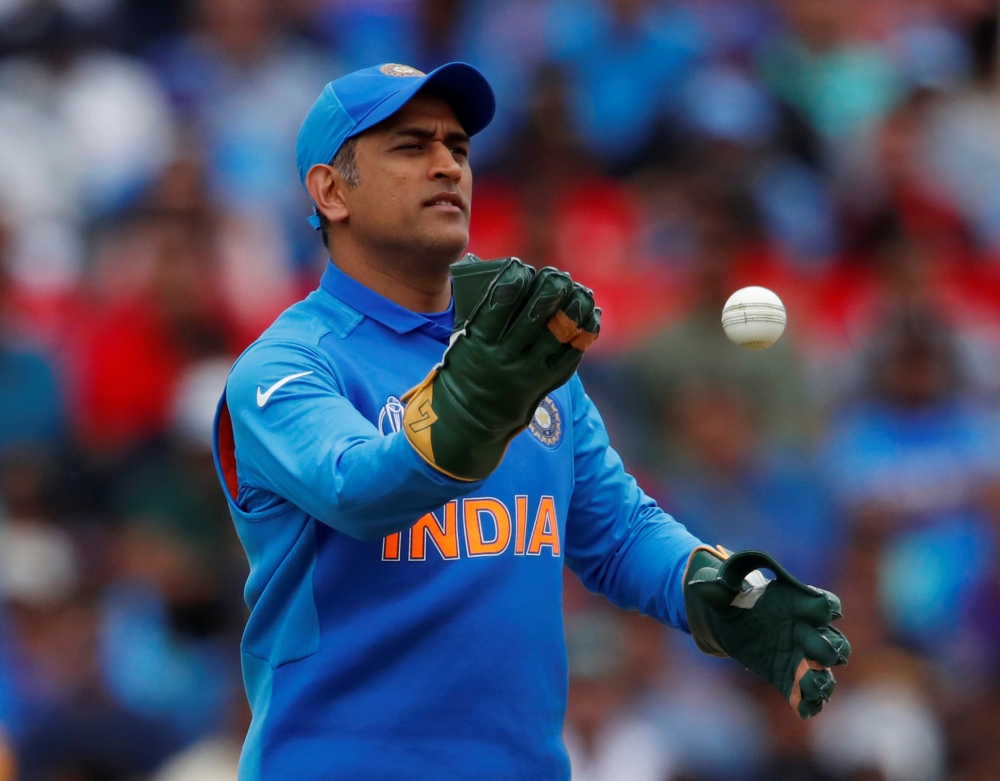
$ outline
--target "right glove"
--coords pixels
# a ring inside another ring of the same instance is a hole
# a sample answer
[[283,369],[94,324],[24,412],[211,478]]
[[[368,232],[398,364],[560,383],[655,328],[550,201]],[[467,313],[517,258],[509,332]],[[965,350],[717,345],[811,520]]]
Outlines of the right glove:
[[[847,663],[851,650],[846,637],[830,623],[842,616],[840,600],[833,593],[801,583],[768,555],[757,550],[732,554],[722,549],[699,547],[692,553],[684,580],[685,605],[691,634],[702,651],[711,655],[732,657],[778,689],[803,720],[819,713],[834,692],[835,680],[829,668]],[[778,576],[773,580],[766,580],[760,569],[769,569]]]
[[511,440],[528,425],[542,399],[571,378],[586,351],[598,337],[601,311],[595,307],[592,293],[555,268],[544,268],[538,272],[515,257],[484,262],[470,254],[452,267],[455,328],[441,363],[417,386],[404,395],[403,431],[414,448],[431,466],[456,479],[474,481],[487,477],[500,463]]

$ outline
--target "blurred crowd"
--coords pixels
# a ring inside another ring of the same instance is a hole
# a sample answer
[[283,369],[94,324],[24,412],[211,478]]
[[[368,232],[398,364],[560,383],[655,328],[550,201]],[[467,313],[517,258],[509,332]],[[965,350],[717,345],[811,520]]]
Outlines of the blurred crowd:
[[[325,83],[355,68],[395,61],[426,69],[459,58],[483,69],[498,94],[497,120],[474,141],[475,198],[470,251],[562,267],[595,290],[605,329],[581,371],[628,466],[664,507],[708,543],[768,550],[797,575],[840,594],[854,654],[825,713],[807,724],[737,665],[701,657],[687,637],[606,605],[567,577],[565,602],[572,685],[566,739],[577,781],[994,781],[1000,777],[1000,84],[997,8],[982,0],[0,0],[0,781],[221,781],[231,779],[249,717],[238,668],[246,564],[211,465],[211,419],[231,361],[282,309],[314,286],[326,260],[293,164],[298,124]],[[748,353],[726,341],[718,321],[728,294],[749,283],[775,290],[788,306],[788,334],[766,353]]]

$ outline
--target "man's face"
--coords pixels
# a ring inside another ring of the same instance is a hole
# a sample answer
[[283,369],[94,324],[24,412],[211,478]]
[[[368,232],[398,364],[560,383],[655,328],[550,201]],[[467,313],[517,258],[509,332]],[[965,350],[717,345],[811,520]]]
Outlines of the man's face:
[[446,100],[432,95],[417,95],[393,116],[359,137],[356,152],[360,184],[343,192],[351,232],[361,243],[412,252],[415,257],[431,255],[455,260],[469,243],[472,174],[469,165],[469,139]]

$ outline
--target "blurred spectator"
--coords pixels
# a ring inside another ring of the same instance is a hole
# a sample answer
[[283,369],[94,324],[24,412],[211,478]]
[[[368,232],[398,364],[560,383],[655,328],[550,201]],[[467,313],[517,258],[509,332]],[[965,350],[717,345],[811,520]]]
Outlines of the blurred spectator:
[[940,320],[925,310],[908,307],[889,314],[868,354],[868,381],[864,400],[843,410],[833,421],[828,437],[827,456],[840,500],[855,513],[865,507],[877,506],[895,528],[944,514],[980,507],[983,488],[1000,476],[1000,460],[993,445],[990,415],[962,395],[964,377],[953,335]]
[[233,699],[239,691],[235,659],[227,652],[237,644],[244,612],[238,605],[246,569],[232,555],[237,549],[225,499],[218,490],[212,453],[212,421],[232,361],[222,358],[195,363],[179,380],[173,401],[168,435],[157,448],[147,450],[116,482],[107,500],[124,522],[117,535],[115,565],[102,599],[101,658],[108,689],[130,709],[169,720],[181,737],[227,753],[210,738],[235,718],[230,713]]
[[634,613],[611,612],[605,602],[585,591],[578,581],[568,575],[565,579],[566,632],[571,674],[570,699],[565,733],[574,775],[590,773],[597,778],[655,777],[661,771],[666,779],[722,779],[748,781],[761,761],[759,717],[755,703],[743,693],[726,668],[696,652],[690,639],[666,631],[658,623]]
[[227,358],[216,358],[192,365],[179,379],[172,402],[169,427],[164,438],[134,458],[129,468],[122,471],[108,493],[107,502],[118,518],[141,519],[143,524],[171,537],[179,537],[185,546],[210,559],[224,555],[229,545],[235,541],[225,498],[218,489],[212,453],[212,422],[232,361]]
[[995,686],[983,687],[980,680],[974,686],[963,690],[963,695],[944,707],[948,718],[948,740],[949,768],[953,773],[948,777],[957,781],[975,781],[995,778],[1000,770],[1000,747],[994,739],[1000,729],[1000,701]]
[[0,217],[0,406],[5,412],[0,418],[0,454],[16,448],[43,449],[53,450],[63,432],[63,399],[54,367],[48,357],[20,338],[6,316],[6,305],[11,284],[7,271],[7,263],[10,235]]
[[281,5],[273,0],[200,0],[194,4],[189,33],[160,47],[153,59],[170,96],[179,112],[204,134],[213,196],[230,211],[245,214],[292,249],[291,260],[306,265],[317,251],[315,238],[304,224],[310,209],[294,168],[294,146],[301,120],[326,83],[342,74],[342,68],[325,53],[292,36]]
[[740,388],[760,422],[760,431],[765,441],[797,441],[810,430],[812,412],[806,392],[803,370],[789,338],[762,353],[745,351],[729,342],[722,333],[720,322],[722,308],[729,295],[739,287],[736,265],[741,246],[742,230],[731,209],[709,206],[698,213],[697,253],[693,270],[692,290],[686,294],[690,309],[679,323],[668,325],[628,355],[628,366],[638,379],[643,399],[642,412],[647,415],[646,428],[655,441],[643,457],[649,464],[661,463],[678,446],[668,423],[667,411],[678,390],[686,383],[722,384]]
[[24,674],[31,676],[32,711],[17,745],[19,777],[25,781],[54,781],[67,778],[95,781],[102,779],[125,779],[148,773],[179,748],[179,743],[167,725],[126,710],[109,699],[102,689],[95,657],[97,614],[93,601],[84,597],[74,597],[44,609],[24,609],[19,612],[19,630],[23,640],[26,669]]
[[87,220],[103,216],[122,207],[161,170],[171,155],[174,122],[163,92],[146,65],[125,55],[89,45],[86,36],[67,20],[56,15],[33,51],[0,61],[0,202],[9,212],[16,229],[10,269],[17,282],[45,291],[65,289],[79,280],[84,260],[83,233]]
[[938,110],[941,98],[927,89],[913,95],[890,115],[879,130],[876,142],[876,165],[872,167],[871,192],[875,197],[873,210],[897,211],[907,233],[929,249],[937,259],[951,261],[966,250],[968,229],[963,217],[956,207],[953,194],[945,181],[935,175],[928,161],[928,145],[927,128],[929,120]]
[[197,743],[175,757],[153,776],[152,781],[236,781],[243,740],[250,723],[250,710],[241,688],[234,696],[228,723],[220,733]]
[[97,661],[98,612],[74,539],[52,516],[45,492],[44,463],[19,455],[0,464],[0,489],[8,512],[0,531],[0,596],[10,608],[10,621],[4,624],[4,657],[10,659],[13,676],[2,676],[2,684],[13,686],[6,694],[14,707],[7,725],[15,741],[20,779],[40,781],[70,777],[83,779],[122,778],[149,771],[178,748],[179,742],[167,724],[145,718],[122,707],[107,694]]
[[0,597],[21,603],[44,606],[59,603],[72,594],[80,579],[80,566],[70,535],[52,520],[44,495],[49,464],[43,459],[22,451],[0,458],[0,491],[5,507],[4,523],[0,528]]
[[[848,212],[870,212],[877,125],[907,97],[908,85],[889,50],[873,41],[877,32],[867,11],[869,4],[854,0],[830,4],[819,0],[783,0],[779,4],[784,11],[789,27],[760,48],[757,54],[758,76],[775,98],[806,122],[820,140],[820,159],[823,175],[798,161],[786,160],[763,181],[760,196],[769,219],[792,252],[805,250],[805,257],[827,257],[838,249],[837,206]],[[829,201],[831,185],[844,193],[839,203]]]
[[[958,365],[952,334],[925,311],[904,309],[888,322],[870,357],[870,382],[865,400],[839,413],[832,421],[825,449],[825,458],[844,512],[891,535],[884,557],[881,597],[894,629],[931,650],[942,652],[975,588],[987,576],[996,542],[995,534],[985,515],[985,490],[1000,477],[1000,458],[996,449],[996,419],[961,396],[962,367]],[[920,590],[901,585],[912,571],[921,571]]]
[[135,234],[135,241],[145,247],[150,265],[148,289],[133,290],[128,298],[110,302],[79,335],[80,345],[76,354],[77,390],[76,409],[78,436],[87,449],[97,452],[122,453],[163,432],[169,417],[171,401],[182,371],[192,363],[203,358],[227,354],[232,336],[220,298],[214,224],[202,215],[152,214],[134,220],[124,228]]
[[[457,29],[458,58],[473,64],[486,75],[495,93],[498,111],[489,127],[476,137],[473,147],[473,162],[478,175],[486,167],[491,167],[530,121],[533,110],[532,93],[540,72],[546,69],[546,27],[551,11],[550,0],[505,0],[501,2],[470,2],[464,4],[461,22]],[[477,192],[476,211],[480,209],[481,202]]]
[[650,676],[658,673],[656,654],[633,644],[641,637],[648,642],[651,633],[627,629],[629,624],[650,622],[653,638],[660,632],[655,623],[634,614],[618,615],[605,611],[584,611],[568,616],[566,629],[571,681],[569,707],[564,735],[572,767],[573,778],[587,781],[669,781],[674,763],[653,719],[642,705],[643,692],[647,690]]
[[714,63],[697,70],[685,87],[683,97],[683,116],[696,134],[710,140],[721,140],[750,145],[760,145],[766,142],[777,129],[777,112],[770,99],[756,83],[739,69],[731,66]]
[[601,333],[597,355],[618,353],[645,339],[660,326],[670,314],[666,305],[670,298],[672,277],[661,265],[651,262],[640,254],[640,230],[638,204],[632,193],[614,181],[593,178],[584,180],[568,189],[553,203],[550,224],[552,239],[552,262],[592,289],[602,308]]
[[[677,769],[677,781],[728,779],[735,781],[749,781],[765,759],[766,738],[762,714],[756,702],[744,691],[749,680],[728,665],[701,655],[690,638],[669,634],[665,638],[662,630],[656,644],[650,636],[645,642],[653,653],[654,649],[662,653],[664,639],[668,640],[669,655],[660,661],[662,678],[651,690],[646,702],[660,730],[660,738],[671,750]],[[768,696],[775,697],[774,691],[768,691]],[[779,695],[776,702],[783,704]]]
[[169,723],[185,743],[204,738],[220,728],[234,688],[234,661],[226,651],[234,638],[225,634],[232,614],[223,598],[220,576],[211,570],[208,557],[181,537],[138,519],[129,523],[119,541],[120,571],[102,599],[99,655],[108,690],[130,710]]
[[1000,94],[998,90],[998,30],[997,13],[994,8],[990,14],[980,18],[974,29],[974,78],[968,88],[940,104],[927,123],[928,155],[931,170],[949,189],[956,204],[976,230],[980,240],[995,250],[1000,242],[1000,144],[997,140],[995,130],[1000,108]]
[[[577,130],[571,125],[567,76],[563,69],[548,65],[538,69],[534,76],[527,108],[527,122],[521,133],[510,139],[510,147],[502,163],[503,172],[477,182],[469,249],[484,257],[502,256],[518,250],[534,265],[541,266],[552,261],[555,238],[551,232],[553,208],[566,194],[577,188],[584,189],[584,182],[598,178],[595,163],[582,147]],[[472,142],[475,150],[479,136]]]
[[905,95],[902,78],[886,52],[862,38],[858,24],[864,17],[860,0],[846,0],[833,4],[817,0],[783,0],[780,4],[790,25],[784,35],[774,40],[760,50],[758,63],[762,82],[779,98],[802,112],[821,135],[831,141],[862,134],[888,113]]
[[842,692],[839,696],[840,701],[825,721],[822,728],[814,731],[818,753],[824,765],[843,775],[859,769],[876,768],[886,781],[938,781],[944,778],[944,755],[943,736],[928,703],[917,697],[905,686],[901,687],[888,680],[875,685],[865,692]]
[[852,639],[852,665],[838,669],[837,703],[818,721],[809,722],[814,756],[837,777],[868,777],[890,781],[937,781],[944,778],[946,760],[943,727],[932,706],[933,684],[926,664],[895,645],[888,620],[897,617],[879,596],[883,568],[881,546],[884,534],[869,527],[858,527],[843,559],[838,591],[846,608],[842,628]]
[[900,310],[925,309],[934,316],[948,320],[955,332],[956,359],[962,364],[965,392],[986,397],[1000,390],[1000,372],[992,356],[1000,346],[1000,276],[970,256],[959,227],[914,214],[886,212],[873,222],[866,234],[858,261],[831,271],[815,297],[810,317],[801,324],[809,347],[802,352],[807,361],[812,396],[826,408],[858,392],[864,381],[866,346],[880,339],[887,322]]
[[[318,17],[321,31],[335,50],[343,54],[345,70],[350,71],[388,62],[406,63],[427,72],[456,58],[455,49],[460,26],[471,4],[450,0],[379,0],[364,2],[357,0],[320,0]],[[522,53],[510,51],[511,58],[516,60]]]
[[842,231],[837,221],[836,206],[828,182],[812,167],[790,156],[784,155],[769,160],[759,173],[754,185],[755,202],[760,212],[764,229],[775,248],[789,264],[814,273],[827,269],[842,247]]
[[676,108],[680,91],[693,61],[705,45],[705,37],[694,16],[681,7],[642,0],[591,0],[572,2],[554,1],[551,6],[551,15],[546,30],[549,56],[554,60],[566,64],[572,80],[571,105],[572,126],[578,128],[588,148],[610,164],[619,167],[633,163],[650,140],[654,127]]
[[669,415],[669,427],[678,446],[678,456],[665,475],[665,507],[701,539],[735,550],[752,549],[767,550],[792,572],[816,582],[829,582],[835,572],[840,532],[820,471],[801,452],[781,452],[768,447],[760,440],[755,413],[746,394],[735,388],[691,383],[676,394]]
[[768,760],[754,777],[754,781],[833,781],[834,777],[824,769],[824,765],[815,756],[811,746],[808,725],[802,721],[781,698],[775,697],[772,691],[759,687],[758,699],[765,718],[765,732],[769,750]]
[[[249,343],[295,300],[298,284],[290,264],[290,257],[281,237],[248,215],[228,210],[224,204],[214,204],[209,193],[204,152],[195,138],[187,134],[183,147],[154,186],[145,191],[137,208],[141,212],[151,212],[157,220],[194,223],[201,222],[209,229],[214,271],[205,281],[217,286],[217,295],[224,299],[224,308],[236,330],[237,350]],[[153,284],[152,276],[157,266],[155,243],[149,242],[146,232],[112,224],[97,234],[95,258],[88,276],[88,286],[98,298],[107,303],[124,300]]]

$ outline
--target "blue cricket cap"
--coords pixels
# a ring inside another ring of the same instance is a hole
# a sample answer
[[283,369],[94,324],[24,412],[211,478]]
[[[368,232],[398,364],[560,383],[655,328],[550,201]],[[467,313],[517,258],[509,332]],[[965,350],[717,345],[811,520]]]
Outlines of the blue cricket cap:
[[[425,88],[448,101],[465,132],[472,136],[484,129],[491,121],[495,112],[495,98],[488,81],[477,69],[465,63],[455,62],[441,66],[427,74],[406,65],[386,64],[355,71],[327,84],[303,121],[296,144],[296,161],[303,187],[310,168],[318,164],[329,164],[346,140],[360,134],[393,115],[416,94]],[[314,228],[319,228],[319,216],[315,214],[308,219]]]

